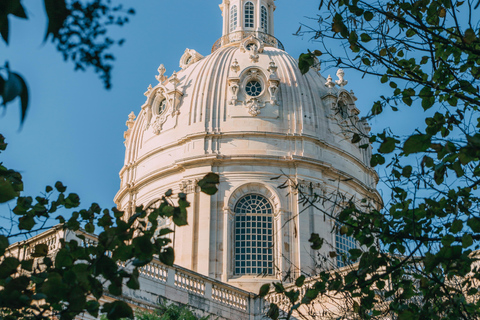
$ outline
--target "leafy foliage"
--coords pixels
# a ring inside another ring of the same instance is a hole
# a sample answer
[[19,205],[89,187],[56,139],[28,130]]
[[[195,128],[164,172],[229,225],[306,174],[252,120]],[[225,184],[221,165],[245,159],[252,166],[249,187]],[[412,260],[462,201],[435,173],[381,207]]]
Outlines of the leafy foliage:
[[[199,317],[192,312],[186,305],[178,305],[173,303],[169,304],[162,302],[154,311],[135,310],[135,319],[140,320],[207,320],[211,318],[209,316],[203,317]],[[105,320],[108,318],[103,314],[100,318],[101,320]]]
[[[75,232],[81,231],[81,226],[88,233],[99,232],[95,245],[84,232],[77,233],[78,240],[66,241],[62,239],[60,249],[56,252],[50,252],[47,244],[39,244],[35,246],[31,257],[22,258],[13,254],[9,248],[9,239],[45,229],[45,223],[57,214],[59,208],[76,209],[80,204],[80,197],[73,193],[66,194],[67,188],[59,181],[53,187],[47,186],[43,195],[34,198],[21,195],[23,184],[20,173],[0,165],[0,203],[15,201],[12,213],[17,224],[18,234],[0,227],[0,312],[3,319],[50,319],[53,314],[63,320],[73,319],[79,314],[85,311],[95,317],[101,312],[106,314],[108,319],[133,318],[132,309],[125,302],[116,301],[100,306],[98,301],[106,291],[115,296],[121,296],[125,284],[130,289],[139,289],[139,269],[157,257],[164,263],[169,265],[173,264],[174,254],[168,234],[174,231],[167,228],[159,229],[158,218],[172,218],[177,225],[186,224],[186,208],[190,205],[182,194],[178,195],[177,205],[171,189],[159,200],[160,204],[154,208],[137,207],[133,211],[125,212],[115,209],[101,209],[99,205],[94,203],[87,209],[73,211],[69,219],[59,215],[54,218],[60,221],[59,228]],[[0,150],[6,150],[5,138],[0,135]],[[214,176],[210,174],[201,181],[211,181]],[[209,185],[208,191],[216,190],[215,185]]]
[[[124,39],[114,40],[107,36],[108,28],[115,25],[122,26],[129,21],[128,16],[134,14],[134,9],[125,10],[121,5],[113,6],[111,0],[92,0],[88,1],[60,0],[44,0],[45,10],[48,20],[48,25],[44,41],[50,40],[56,45],[57,49],[62,55],[65,61],[71,60],[75,66],[75,70],[85,71],[88,67],[93,67],[94,71],[99,74],[106,89],[111,88],[111,75],[113,56],[109,51],[113,45],[123,45]],[[26,81],[17,73],[10,70],[7,61],[5,67],[0,69],[5,74],[0,74],[0,95],[4,106],[19,96],[21,102],[21,125],[24,122],[28,107],[29,97]],[[8,16],[13,16],[24,19],[28,19],[25,8],[20,0],[3,0],[0,4],[0,34],[4,42],[8,45],[10,25]]]
[[[360,247],[349,251],[350,259],[358,261],[354,266],[338,271],[322,271],[303,298],[292,293],[283,293],[291,302],[290,312],[284,318],[290,317],[292,309],[301,310],[300,306],[311,306],[312,298],[317,302],[340,295],[344,302],[344,309],[339,307],[337,317],[369,319],[477,319],[480,315],[478,254],[480,235],[480,219],[478,189],[480,182],[480,118],[478,114],[480,103],[480,25],[477,5],[472,1],[416,0],[391,0],[375,2],[356,0],[322,1],[319,25],[304,32],[313,32],[313,38],[320,43],[325,62],[374,76],[391,91],[373,104],[368,119],[386,112],[415,111],[415,116],[424,113],[425,127],[417,129],[407,136],[398,136],[389,129],[369,136],[354,135],[352,142],[367,140],[377,149],[371,160],[372,167],[383,165],[389,173],[382,180],[391,188],[391,197],[385,201],[384,207],[373,199],[344,199],[349,205],[334,201],[336,212],[326,212],[324,204],[336,197],[301,194],[301,202],[322,211],[343,226],[345,235],[354,237]],[[313,62],[312,54],[301,55],[299,66],[306,73]],[[322,244],[317,235],[311,235],[312,247],[319,248]],[[272,304],[270,318],[279,319],[278,306]],[[331,49],[345,47],[345,54]]]

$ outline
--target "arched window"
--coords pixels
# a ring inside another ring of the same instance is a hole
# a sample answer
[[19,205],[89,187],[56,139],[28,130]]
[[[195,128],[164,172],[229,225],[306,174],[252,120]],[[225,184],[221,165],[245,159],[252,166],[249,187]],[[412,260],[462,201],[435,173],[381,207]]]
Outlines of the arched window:
[[268,17],[267,10],[265,6],[262,6],[261,11],[261,26],[264,32],[267,33],[268,33]]
[[235,207],[235,275],[256,275],[260,274],[273,275],[273,208],[269,200],[264,196],[257,194],[248,194],[240,199],[237,203]]
[[230,32],[233,32],[237,27],[237,6],[235,5],[231,7],[230,14]]
[[335,244],[337,256],[337,267],[341,268],[349,264],[353,263],[350,259],[349,249],[354,249],[358,247],[356,242],[354,238],[350,236],[345,235],[340,233],[341,225],[337,223],[336,224]]
[[252,2],[247,2],[245,5],[245,15],[244,13],[245,28],[254,28],[254,6]]

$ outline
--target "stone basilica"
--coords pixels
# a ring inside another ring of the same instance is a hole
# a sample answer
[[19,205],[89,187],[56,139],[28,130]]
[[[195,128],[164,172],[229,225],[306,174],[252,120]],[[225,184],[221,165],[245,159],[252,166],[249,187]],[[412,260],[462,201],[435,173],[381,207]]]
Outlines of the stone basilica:
[[[223,36],[214,43],[211,54],[204,56],[192,49],[186,49],[180,60],[180,70],[168,76],[162,64],[158,70],[157,83],[145,92],[146,100],[142,107],[130,114],[125,135],[125,162],[120,172],[121,186],[115,198],[118,208],[127,212],[136,206],[153,204],[169,189],[185,193],[190,204],[187,226],[176,227],[172,239],[176,257],[174,267],[163,266],[158,261],[144,267],[141,274],[141,291],[125,291],[124,299],[136,307],[153,307],[162,299],[189,305],[197,311],[214,319],[262,319],[264,302],[254,297],[262,284],[287,279],[301,274],[314,275],[318,265],[317,256],[334,251],[340,254],[357,245],[353,240],[335,231],[335,223],[320,210],[306,209],[299,201],[298,185],[313,194],[325,195],[337,192],[348,197],[380,199],[376,191],[377,175],[369,165],[371,152],[351,142],[352,128],[368,134],[369,125],[359,119],[354,94],[344,88],[347,83],[340,69],[337,73],[338,80],[323,76],[318,68],[312,68],[305,76],[300,72],[297,61],[287,53],[274,35],[274,0],[224,0],[220,7],[223,18]],[[210,171],[220,175],[219,191],[213,197],[200,192],[197,181]],[[312,250],[308,240],[313,232],[326,240],[320,253]],[[54,230],[39,236],[38,240],[70,236]],[[331,266],[342,267],[344,263],[338,256],[331,258]],[[171,222],[167,220],[160,223],[174,228]],[[106,295],[105,301],[114,299]],[[325,205],[324,211],[332,210]]]

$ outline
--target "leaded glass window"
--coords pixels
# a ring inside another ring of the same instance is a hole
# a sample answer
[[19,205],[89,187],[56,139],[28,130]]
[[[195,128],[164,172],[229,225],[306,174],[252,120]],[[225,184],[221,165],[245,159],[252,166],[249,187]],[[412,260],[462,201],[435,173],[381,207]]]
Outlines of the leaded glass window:
[[245,28],[254,28],[254,6],[252,2],[247,2],[245,5],[245,15],[244,13]]
[[343,236],[340,232],[341,224],[340,226],[337,222],[336,227],[335,239],[336,244],[337,262],[337,267],[343,267],[347,265],[352,263],[350,257],[349,250],[357,248],[357,244],[354,238],[350,236],[343,234]]
[[235,275],[256,275],[260,274],[273,275],[273,209],[271,204],[268,199],[261,195],[255,194],[248,194],[239,200],[235,207]]
[[256,80],[252,80],[247,83],[245,89],[246,92],[249,96],[256,97],[260,95],[262,91],[262,86],[260,82]]
[[268,17],[267,10],[265,6],[262,6],[261,11],[261,27],[262,27],[264,32],[267,33],[268,33]]
[[237,6],[235,5],[231,8],[230,17],[230,32],[233,32],[237,27]]

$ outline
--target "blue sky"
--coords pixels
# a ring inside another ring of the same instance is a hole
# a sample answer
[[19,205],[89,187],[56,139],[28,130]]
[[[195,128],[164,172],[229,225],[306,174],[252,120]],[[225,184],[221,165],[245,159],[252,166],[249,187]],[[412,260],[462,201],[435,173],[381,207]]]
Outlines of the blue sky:
[[[137,114],[145,100],[144,93],[149,84],[155,84],[158,65],[163,63],[167,70],[166,75],[171,75],[174,70],[179,70],[179,60],[186,48],[194,49],[203,55],[208,55],[214,42],[221,36],[222,26],[221,12],[218,6],[221,0],[180,0],[174,1],[156,0],[124,1],[125,6],[133,6],[137,12],[126,26],[112,29],[111,36],[127,40],[124,45],[115,49],[113,53],[116,57],[113,73],[113,89],[105,90],[101,82],[91,69],[86,72],[74,72],[72,63],[64,63],[62,57],[51,44],[42,44],[46,23],[42,1],[23,1],[30,20],[11,19],[10,38],[12,43],[7,47],[0,41],[0,65],[8,59],[11,68],[24,76],[28,83],[31,97],[30,108],[23,129],[19,132],[19,101],[9,104],[5,115],[0,114],[0,131],[6,138],[9,146],[0,161],[24,174],[25,194],[36,196],[44,190],[45,185],[54,183],[59,180],[69,187],[68,191],[78,193],[82,200],[82,206],[87,207],[92,202],[97,202],[104,207],[111,207],[120,183],[118,173],[122,167],[124,158],[123,134],[128,114],[133,111]],[[286,51],[296,58],[308,49],[316,49],[316,45],[305,38],[293,36],[301,23],[313,23],[307,18],[318,14],[318,2],[310,0],[276,0],[275,35],[284,44]],[[361,75],[346,70],[347,89],[353,89],[358,98],[357,105],[364,114],[378,94],[375,88],[380,83],[376,80],[361,79]],[[382,119],[372,122],[373,130],[381,130],[384,126]],[[336,69],[332,68],[322,74],[335,76]],[[0,207],[2,217],[8,214]]]

